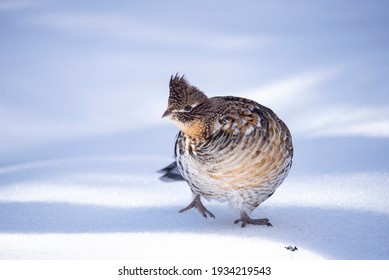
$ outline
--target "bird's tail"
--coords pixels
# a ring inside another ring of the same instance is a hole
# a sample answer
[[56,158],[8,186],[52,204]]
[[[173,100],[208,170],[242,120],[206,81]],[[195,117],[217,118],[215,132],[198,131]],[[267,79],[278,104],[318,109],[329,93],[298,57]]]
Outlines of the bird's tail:
[[177,167],[177,165],[175,161],[164,168],[158,171],[158,172],[164,174],[159,178],[161,181],[168,182],[177,181],[181,181],[185,180],[180,173]]

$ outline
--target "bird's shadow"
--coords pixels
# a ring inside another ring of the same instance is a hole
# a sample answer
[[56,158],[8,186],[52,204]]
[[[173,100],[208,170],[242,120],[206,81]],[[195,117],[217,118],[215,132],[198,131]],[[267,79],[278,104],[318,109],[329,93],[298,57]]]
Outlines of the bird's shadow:
[[117,208],[66,203],[28,202],[1,202],[0,207],[1,218],[0,222],[0,233],[20,233],[24,234],[35,233],[43,234],[51,233],[119,233],[164,232],[188,232],[196,234],[218,234],[222,232],[227,235],[246,236],[253,238],[260,238],[277,241],[289,245],[306,248],[332,259],[389,259],[389,216],[384,214],[341,209],[326,209],[310,207],[278,207],[263,206],[261,214],[271,219],[273,227],[257,226],[250,225],[243,229],[238,225],[233,224],[233,216],[227,207],[212,205],[212,211],[216,214],[216,219],[204,219],[195,211],[191,211],[181,214],[177,213],[178,208],[174,207],[126,208]]
[[[389,215],[384,213],[364,211],[360,209],[330,208],[291,206],[272,206],[271,202],[266,202],[253,213],[253,217],[267,217],[274,227],[256,226],[248,226],[243,229],[232,223],[236,217],[226,205],[212,205],[207,208],[216,215],[216,219],[204,219],[194,210],[178,214],[179,207],[145,207],[129,208],[121,207],[55,202],[31,202],[1,201],[0,206],[0,234],[10,233],[21,234],[36,233],[40,234],[55,233],[71,234],[76,233],[107,233],[178,232],[200,234],[221,234],[234,236],[272,240],[300,248],[306,248],[332,259],[389,259]],[[11,158],[3,162],[4,168],[0,176],[2,188],[37,181],[67,178],[69,174],[87,172],[92,168],[94,173],[113,174],[132,173],[137,174],[145,172],[145,176],[152,176],[149,170],[157,170],[163,167],[156,159],[141,161],[135,160],[123,161],[111,160],[76,162],[56,164],[25,165],[26,158],[15,159]],[[323,162],[335,163],[333,159],[345,158],[349,161],[360,146],[367,147],[372,162],[366,165],[374,170],[387,170],[387,164],[382,164],[385,160],[381,149],[387,144],[387,140],[377,140],[355,139],[350,143],[350,139],[338,141],[325,139],[321,142],[296,143],[301,152],[296,156],[296,163],[292,172],[299,174],[314,173],[323,174],[323,166],[317,167],[317,158],[321,158]],[[80,143],[68,143],[50,148],[48,152],[46,147],[41,149],[50,154],[47,158],[61,158],[61,153],[80,156],[94,155],[98,149],[100,152],[106,143],[112,143],[112,139],[102,138],[89,148],[90,138]],[[108,145],[107,154],[123,154],[122,146],[133,146],[144,138],[142,134],[132,145],[128,145],[129,135],[112,137],[118,145]],[[361,163],[347,164],[341,161],[334,169],[343,172],[367,170]],[[152,156],[161,145],[152,142],[142,146],[156,149],[149,151]],[[325,147],[338,147],[335,152],[343,156],[327,155],[330,150]],[[23,168],[7,168],[18,162]],[[71,152],[55,152],[62,151],[61,146],[67,147]],[[31,154],[35,157],[41,153],[31,150]],[[376,156],[380,155],[382,159],[376,162]],[[133,154],[133,150],[127,150],[127,154]],[[360,162],[368,157],[362,156]],[[346,166],[342,170],[339,166]],[[319,150],[318,145],[324,148]]]

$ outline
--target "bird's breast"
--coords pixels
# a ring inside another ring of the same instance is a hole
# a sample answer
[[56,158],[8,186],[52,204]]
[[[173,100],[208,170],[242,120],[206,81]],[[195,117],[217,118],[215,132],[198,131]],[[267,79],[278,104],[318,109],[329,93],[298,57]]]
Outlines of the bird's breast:
[[211,192],[217,190],[225,191],[263,187],[274,185],[279,185],[286,176],[291,165],[292,157],[292,153],[289,142],[290,135],[288,131],[284,131],[274,123],[269,123],[264,126],[259,117],[254,120],[249,120],[242,118],[238,121],[234,120],[221,124],[217,122],[213,133],[209,138],[199,144],[192,142],[190,137],[181,137],[180,142],[181,151],[177,158],[181,172],[190,184],[204,192]]

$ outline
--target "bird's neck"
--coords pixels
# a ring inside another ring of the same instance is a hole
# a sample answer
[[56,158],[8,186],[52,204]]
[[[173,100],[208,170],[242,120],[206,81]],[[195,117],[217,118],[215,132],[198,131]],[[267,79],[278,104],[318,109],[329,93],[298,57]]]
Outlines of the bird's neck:
[[187,136],[194,145],[199,145],[205,141],[209,138],[212,131],[213,126],[213,122],[210,120],[195,120],[188,125],[179,129]]

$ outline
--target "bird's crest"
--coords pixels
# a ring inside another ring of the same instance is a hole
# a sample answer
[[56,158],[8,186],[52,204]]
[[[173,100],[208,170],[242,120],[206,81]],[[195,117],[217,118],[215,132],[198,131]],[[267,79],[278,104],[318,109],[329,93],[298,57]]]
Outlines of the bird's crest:
[[169,91],[170,89],[169,97],[172,101],[174,100],[178,102],[183,101],[185,102],[188,93],[188,89],[191,87],[187,80],[186,80],[184,74],[183,76],[179,76],[178,72],[177,74],[171,76],[171,78],[169,84]]

